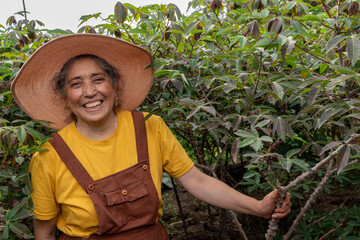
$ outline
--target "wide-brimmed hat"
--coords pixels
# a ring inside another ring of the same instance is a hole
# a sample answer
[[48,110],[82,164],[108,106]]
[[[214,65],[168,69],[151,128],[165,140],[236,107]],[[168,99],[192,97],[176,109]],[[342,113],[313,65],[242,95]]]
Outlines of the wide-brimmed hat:
[[45,120],[51,122],[50,127],[54,129],[61,129],[72,121],[66,108],[65,100],[57,93],[53,89],[52,79],[62,68],[65,63],[72,58],[79,55],[89,54],[97,56],[105,60],[117,70],[121,77],[121,88],[118,92],[118,101],[121,105],[121,110],[134,110],[144,101],[151,87],[153,80],[153,68],[148,66],[152,63],[152,57],[148,51],[136,45],[122,40],[107,36],[96,34],[72,34],[56,38],[48,42],[35,51],[22,67],[12,83],[11,91],[15,100],[25,113],[26,112],[33,120]]

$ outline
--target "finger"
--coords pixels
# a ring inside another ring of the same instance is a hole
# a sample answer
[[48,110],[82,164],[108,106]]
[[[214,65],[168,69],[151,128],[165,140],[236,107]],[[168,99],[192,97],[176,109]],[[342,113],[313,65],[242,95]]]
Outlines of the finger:
[[290,213],[290,209],[286,209],[288,210],[282,213],[278,212],[279,213],[273,213],[271,217],[273,218],[280,219],[285,217]]
[[291,205],[290,198],[290,193],[287,193],[287,195],[282,205],[282,207],[286,206],[287,205]]

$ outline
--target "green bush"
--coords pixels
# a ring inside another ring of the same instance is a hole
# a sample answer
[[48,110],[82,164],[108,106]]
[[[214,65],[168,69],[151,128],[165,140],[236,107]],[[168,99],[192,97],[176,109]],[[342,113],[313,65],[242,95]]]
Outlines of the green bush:
[[[334,191],[358,190],[359,157],[360,77],[359,1],[312,1],[242,0],[223,2],[219,0],[207,1],[195,0],[190,3],[191,13],[184,16],[175,5],[152,5],[138,8],[130,4],[117,2],[113,15],[104,18],[100,24],[93,26],[85,25],[89,19],[98,18],[100,14],[83,16],[79,32],[93,32],[114,36],[142,46],[154,56],[154,85],[141,110],[161,115],[177,136],[199,168],[237,188],[242,185],[247,186],[247,192],[265,191],[277,186],[282,191],[291,191],[293,198],[293,211],[289,219],[297,219],[291,228],[289,224],[276,231],[271,228],[278,223],[272,221],[266,239],[281,238],[290,228],[289,235],[299,239],[317,239],[336,228],[332,234],[343,239],[358,239],[358,210],[356,206],[343,213],[334,206],[331,214],[315,225],[311,224],[318,209],[310,210],[306,206],[318,199],[322,190],[330,194]],[[15,18],[10,18],[7,27],[1,28],[1,107],[1,153],[4,157],[0,170],[2,212],[6,215],[6,225],[1,237],[32,236],[25,226],[29,217],[26,205],[30,190],[26,168],[30,157],[51,132],[28,118],[14,103],[8,87],[20,66],[34,50],[49,39],[68,32],[60,30],[40,31],[36,25],[42,26],[41,22],[24,20],[15,23]],[[337,223],[346,221],[337,229]]]

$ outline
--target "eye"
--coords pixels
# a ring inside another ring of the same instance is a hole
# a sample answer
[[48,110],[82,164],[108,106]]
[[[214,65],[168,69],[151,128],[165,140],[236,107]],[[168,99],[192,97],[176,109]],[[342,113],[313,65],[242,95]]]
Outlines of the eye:
[[105,79],[102,77],[96,77],[94,80],[95,83],[100,83],[104,81]]
[[80,82],[71,82],[70,85],[70,87],[76,87],[80,86]]
[[68,81],[68,86],[71,88],[76,88],[80,87],[82,82],[78,80],[73,80],[69,82]]

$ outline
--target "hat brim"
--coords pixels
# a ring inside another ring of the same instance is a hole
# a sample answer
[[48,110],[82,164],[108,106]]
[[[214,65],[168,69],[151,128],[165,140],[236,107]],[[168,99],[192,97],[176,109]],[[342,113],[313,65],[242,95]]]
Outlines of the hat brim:
[[122,110],[134,110],[144,101],[152,85],[154,71],[152,67],[148,67],[152,62],[152,57],[149,52],[138,46],[122,40],[107,36],[95,34],[73,34],[59,37],[52,40],[45,44],[35,51],[23,66],[13,81],[11,89],[14,99],[18,104],[32,119],[49,121],[51,123],[50,127],[57,130],[61,129],[71,122],[71,118],[66,110],[66,104],[64,99],[58,94],[53,89],[51,81],[56,73],[58,73],[66,62],[70,59],[76,56],[86,54],[91,54],[104,59],[117,70],[121,77],[121,89],[118,89],[118,99]]

